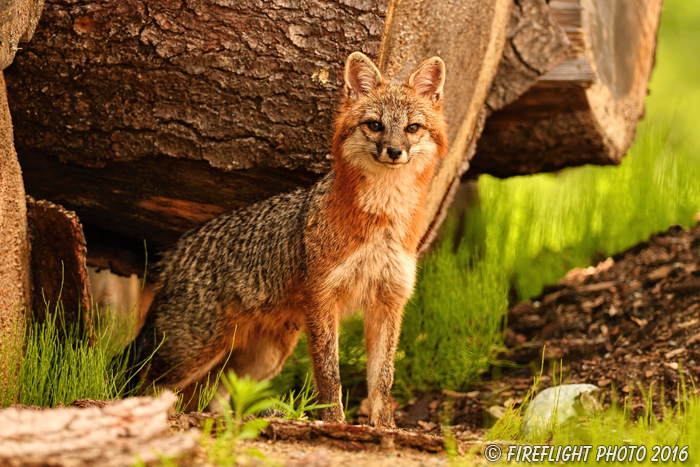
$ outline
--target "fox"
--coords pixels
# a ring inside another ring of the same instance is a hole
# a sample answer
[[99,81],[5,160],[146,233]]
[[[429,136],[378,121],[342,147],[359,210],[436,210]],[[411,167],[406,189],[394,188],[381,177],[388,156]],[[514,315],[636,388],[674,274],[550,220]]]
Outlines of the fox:
[[[447,124],[442,109],[446,69],[444,61],[436,56],[423,61],[405,81],[388,80],[365,54],[354,51],[345,61],[343,94],[334,123],[334,134],[331,142],[332,170],[311,187],[279,195],[215,218],[183,235],[163,256],[154,299],[135,342],[135,361],[151,360],[141,372],[142,387],[154,386],[190,390],[213,372],[226,370],[262,381],[276,376],[294,349],[302,332],[306,332],[318,403],[330,405],[317,413],[323,421],[345,422],[338,357],[340,318],[361,310],[364,314],[364,329],[367,358],[367,383],[370,426],[395,427],[391,394],[394,377],[394,363],[404,306],[412,295],[416,276],[418,250],[426,215],[426,202],[431,183],[447,151]],[[222,384],[218,393],[227,397]]]

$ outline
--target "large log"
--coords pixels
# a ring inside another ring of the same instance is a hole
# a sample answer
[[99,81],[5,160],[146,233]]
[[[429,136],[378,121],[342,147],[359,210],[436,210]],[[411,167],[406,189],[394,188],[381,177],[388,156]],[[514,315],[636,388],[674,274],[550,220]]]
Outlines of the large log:
[[644,115],[643,103],[654,59],[662,0],[550,0],[549,5],[558,22],[567,33],[572,45],[567,59],[540,78],[537,84],[515,102],[492,115],[488,120],[473,161],[470,176],[487,173],[502,177],[548,171],[584,164],[619,164],[633,140],[638,120]]
[[[76,212],[85,224],[89,251],[94,247],[90,232],[99,231],[106,243],[114,243],[113,233],[134,241],[126,249],[139,252],[144,237],[150,246],[164,247],[186,230],[224,211],[243,206],[298,186],[308,186],[330,167],[328,156],[334,104],[341,86],[343,61],[351,51],[360,50],[379,62],[382,72],[401,78],[422,59],[438,54],[448,63],[445,110],[449,120],[451,151],[435,180],[429,202],[432,223],[425,226],[429,239],[442,216],[448,195],[467,166],[464,154],[471,154],[485,116],[485,102],[502,53],[512,0],[416,1],[319,0],[252,2],[136,0],[49,1],[32,43],[20,53],[9,77],[12,109],[17,123],[17,145],[29,193],[61,204]],[[110,261],[138,273],[144,267],[103,249],[101,264]]]

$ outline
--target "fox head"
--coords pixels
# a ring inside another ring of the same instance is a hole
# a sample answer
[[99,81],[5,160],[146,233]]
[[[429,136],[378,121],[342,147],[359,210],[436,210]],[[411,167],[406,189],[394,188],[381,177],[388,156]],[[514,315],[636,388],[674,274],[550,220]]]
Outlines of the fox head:
[[334,155],[337,163],[346,163],[364,172],[381,173],[388,171],[399,171],[422,172],[429,168],[434,167],[447,150],[446,125],[442,110],[443,88],[445,80],[445,63],[437,56],[424,61],[404,82],[394,82],[386,79],[368,57],[359,52],[353,52],[347,59],[344,72],[345,94],[336,123],[334,142]]

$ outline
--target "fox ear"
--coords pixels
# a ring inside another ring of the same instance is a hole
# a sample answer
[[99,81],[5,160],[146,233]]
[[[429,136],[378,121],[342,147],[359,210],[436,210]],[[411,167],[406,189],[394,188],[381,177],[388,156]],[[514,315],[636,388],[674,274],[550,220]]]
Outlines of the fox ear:
[[345,79],[345,89],[347,97],[351,99],[356,100],[365,95],[371,91],[382,83],[382,77],[380,72],[367,56],[360,52],[353,52],[346,60],[344,77]]
[[407,83],[411,87],[421,96],[435,103],[439,102],[442,98],[446,72],[445,64],[441,58],[435,56],[424,61],[409,77]]

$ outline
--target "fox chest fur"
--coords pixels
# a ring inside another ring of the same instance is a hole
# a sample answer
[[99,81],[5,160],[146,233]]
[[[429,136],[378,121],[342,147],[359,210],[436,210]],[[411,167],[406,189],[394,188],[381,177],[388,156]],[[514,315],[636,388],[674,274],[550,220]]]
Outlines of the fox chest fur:
[[311,236],[324,237],[311,244],[326,245],[318,249],[315,255],[319,260],[318,276],[322,277],[321,287],[331,296],[339,297],[340,314],[352,313],[374,301],[379,292],[407,298],[411,295],[415,281],[416,261],[416,252],[423,220],[421,208],[429,185],[422,180],[408,179],[400,174],[390,174],[379,180],[355,177],[341,172],[336,175],[335,192],[331,191],[320,209],[322,221],[317,229],[312,229]]
[[389,291],[407,297],[411,295],[415,281],[416,255],[406,251],[400,241],[396,236],[397,232],[391,226],[370,233],[364,242],[354,249],[347,252],[347,255],[329,270],[323,282],[323,286],[328,289],[329,293],[343,298],[340,312],[344,314],[354,312],[376,299],[376,294],[382,290]]

